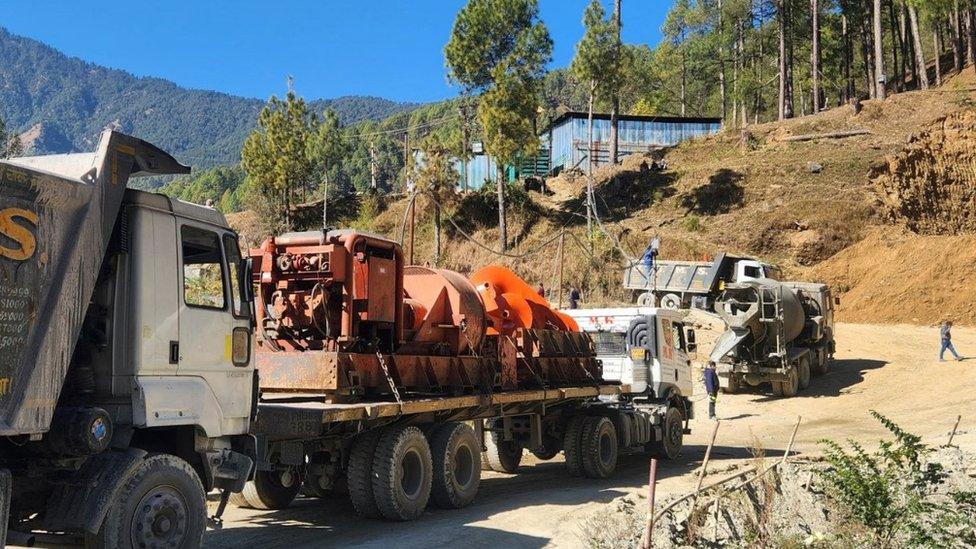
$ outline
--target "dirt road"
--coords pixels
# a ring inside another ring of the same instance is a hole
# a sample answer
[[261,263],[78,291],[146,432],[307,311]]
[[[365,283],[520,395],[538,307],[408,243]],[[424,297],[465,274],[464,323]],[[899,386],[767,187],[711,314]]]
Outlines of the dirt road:
[[[904,427],[935,442],[943,442],[958,413],[964,416],[956,442],[976,448],[976,328],[955,328],[956,349],[975,358],[964,362],[937,362],[938,332],[934,327],[839,325],[837,358],[827,376],[814,379],[809,389],[794,399],[774,399],[768,390],[719,397],[719,414],[722,422],[713,456],[717,469],[748,456],[755,439],[771,454],[782,453],[798,414],[803,418],[796,443],[798,452],[815,452],[820,438],[854,439],[873,443],[885,432],[867,411],[875,409]],[[230,508],[223,531],[207,533],[206,547],[398,547],[571,547],[580,546],[580,523],[609,509],[608,504],[619,497],[646,490],[647,458],[635,456],[622,459],[615,476],[605,482],[570,478],[563,473],[561,456],[544,463],[531,462],[516,476],[486,473],[478,499],[471,507],[456,511],[431,510],[415,523],[392,523],[359,519],[344,501],[299,500],[289,511],[256,511]],[[700,418],[694,421],[682,459],[662,466],[659,493],[680,493],[691,488],[712,424]]]

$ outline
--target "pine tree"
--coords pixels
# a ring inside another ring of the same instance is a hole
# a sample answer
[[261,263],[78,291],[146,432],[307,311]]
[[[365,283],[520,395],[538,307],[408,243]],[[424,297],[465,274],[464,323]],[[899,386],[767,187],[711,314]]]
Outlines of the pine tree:
[[505,188],[504,162],[514,163],[520,153],[526,153],[537,149],[538,140],[530,125],[537,111],[537,90],[551,56],[552,42],[547,29],[540,20],[537,0],[470,0],[458,13],[449,43],[444,47],[449,79],[463,87],[465,94],[483,94],[478,109],[478,118],[484,129],[486,151],[495,157],[498,168],[497,189],[499,212],[500,250],[507,250],[507,233],[504,192]]

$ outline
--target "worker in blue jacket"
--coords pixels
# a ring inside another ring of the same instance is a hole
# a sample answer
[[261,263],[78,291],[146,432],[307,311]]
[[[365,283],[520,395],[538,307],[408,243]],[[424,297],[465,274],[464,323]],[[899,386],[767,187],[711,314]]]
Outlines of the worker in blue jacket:
[[719,387],[719,382],[716,370],[716,363],[710,360],[706,365],[703,371],[703,379],[709,400],[709,419],[716,419],[715,409]]

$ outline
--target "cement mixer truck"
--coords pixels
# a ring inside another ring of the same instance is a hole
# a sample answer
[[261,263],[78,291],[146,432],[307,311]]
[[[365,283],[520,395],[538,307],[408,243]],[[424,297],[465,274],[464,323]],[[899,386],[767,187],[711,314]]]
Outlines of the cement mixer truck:
[[715,311],[725,322],[727,329],[718,339],[709,357],[716,363],[720,385],[725,392],[734,393],[744,385],[755,386],[769,382],[775,396],[791,397],[808,387],[812,375],[825,374],[834,352],[834,303],[829,287],[823,284],[796,282],[781,282],[769,279],[758,279],[739,283],[727,284],[715,302]]

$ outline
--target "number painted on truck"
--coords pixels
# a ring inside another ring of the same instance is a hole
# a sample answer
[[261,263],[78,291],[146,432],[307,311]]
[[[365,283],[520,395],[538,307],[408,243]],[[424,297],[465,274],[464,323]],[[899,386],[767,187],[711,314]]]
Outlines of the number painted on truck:
[[[33,225],[35,231],[38,223],[38,217],[35,213],[28,210],[17,208],[0,209],[0,256],[16,261],[25,261],[31,258],[36,250],[36,235],[28,224]],[[11,240],[16,247],[10,247]]]

